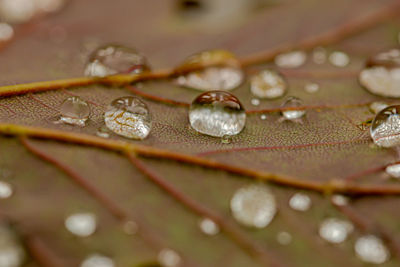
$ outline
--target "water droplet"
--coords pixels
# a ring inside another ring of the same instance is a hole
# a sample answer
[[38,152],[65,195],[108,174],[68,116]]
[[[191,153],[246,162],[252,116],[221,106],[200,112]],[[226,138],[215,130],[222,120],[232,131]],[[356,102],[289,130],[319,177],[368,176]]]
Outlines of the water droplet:
[[123,230],[126,234],[131,235],[133,235],[137,233],[139,228],[138,227],[137,223],[133,221],[126,221],[123,225]]
[[326,62],[327,58],[327,52],[325,48],[321,47],[317,47],[313,49],[312,56],[313,62],[316,64],[324,64]]
[[361,260],[365,262],[377,264],[381,264],[387,261],[390,257],[389,251],[381,239],[373,235],[366,235],[357,239],[354,246],[356,254]]
[[202,232],[207,235],[214,235],[218,234],[220,230],[218,225],[212,220],[208,218],[204,218],[200,223],[199,226]]
[[147,64],[147,61],[145,57],[138,53],[135,49],[122,46],[114,45],[109,45],[96,49],[90,57],[87,65],[85,71],[85,76],[100,77],[104,77],[109,75],[113,75],[121,73],[135,73],[135,74],[150,70],[150,68]]
[[286,232],[282,231],[284,232],[279,232],[277,235],[277,240],[279,244],[283,245],[287,245],[291,243],[292,239],[292,237],[290,233]]
[[166,248],[164,249],[162,249],[158,255],[158,260],[160,264],[164,267],[175,267],[180,266],[181,262],[181,258],[178,253],[170,249]]
[[128,96],[115,99],[109,106],[104,114],[104,118],[106,126],[113,132],[119,135],[129,138],[142,140],[148,136],[150,132],[152,123],[151,116],[146,104],[137,97],[132,97]]
[[92,254],[87,257],[82,263],[80,267],[115,267],[115,265],[114,261],[110,258],[100,254],[95,253],[97,254]]
[[383,147],[391,147],[396,146],[400,144],[400,105],[393,105],[395,106],[390,106],[380,111],[376,116],[373,121],[370,129],[370,133],[371,137],[376,145]]
[[8,41],[9,40],[13,37],[14,33],[13,27],[10,25],[6,23],[0,23],[0,42],[4,41]]
[[348,236],[353,230],[353,225],[349,222],[344,220],[333,218],[328,218],[323,221],[320,226],[319,231],[319,235],[325,240],[331,243],[340,243],[346,240]]
[[369,66],[381,66],[389,68],[398,67],[400,66],[400,49],[394,48],[396,49],[390,49],[376,54],[369,58],[366,65]]
[[230,135],[224,135],[223,137],[222,135],[221,142],[221,143],[226,144],[230,144],[232,139],[232,136]]
[[60,121],[69,124],[81,126],[85,126],[85,123],[88,119],[90,114],[90,108],[87,102],[76,96],[71,96],[73,97],[69,97],[61,104],[60,108],[61,118],[60,116]]
[[337,67],[343,67],[347,66],[350,62],[350,58],[349,57],[346,53],[339,51],[335,51],[331,53],[329,57],[329,60],[331,64]]
[[396,178],[400,178],[400,164],[393,164],[388,166],[387,166],[385,170],[387,174],[388,174],[392,177]]
[[260,100],[255,98],[251,99],[251,104],[254,106],[259,106],[260,102]]
[[319,85],[316,83],[308,83],[304,86],[304,90],[309,93],[315,93],[319,91]]
[[235,135],[240,133],[245,126],[246,118],[246,114],[244,109],[239,100],[233,95],[227,92],[221,91],[212,91],[201,94],[197,97],[190,106],[189,115],[190,126],[197,131],[204,134],[217,137],[222,137],[225,135]]
[[307,54],[303,51],[292,51],[287,53],[281,54],[275,57],[275,64],[280,67],[283,68],[296,68],[301,66],[305,63],[307,58]]
[[[304,116],[306,112],[305,110],[284,110],[286,111],[282,111],[281,113],[286,120],[297,120]],[[288,97],[286,101],[283,103],[282,107],[287,108],[292,108],[301,107],[303,104],[302,100],[296,97]]]
[[331,200],[335,205],[340,206],[344,206],[348,204],[349,200],[348,198],[342,195],[337,195],[337,194],[332,196]]
[[0,0],[0,17],[2,21],[9,23],[22,23],[26,22],[31,19],[34,15],[36,10],[35,9],[35,2],[31,0]]
[[230,204],[232,213],[234,218],[240,223],[248,227],[263,228],[267,226],[271,222],[275,215],[277,211],[276,203],[275,198],[269,188],[264,185],[258,184],[260,185],[252,185],[240,188],[236,191],[231,200]]
[[4,199],[8,198],[12,196],[13,192],[12,186],[8,183],[3,181],[0,181],[0,199]]
[[9,226],[5,225],[0,225],[0,266],[5,267],[17,267],[22,266],[25,259],[25,252],[16,234]]
[[251,77],[250,84],[250,89],[253,95],[261,98],[270,99],[278,98],[282,96],[286,93],[287,89],[287,83],[281,75],[275,71],[271,70],[264,70]]
[[97,130],[96,135],[103,138],[108,138],[110,137],[110,133],[108,128],[104,126],[101,127]]
[[[176,81],[179,85],[203,91],[220,90],[228,91],[236,88],[244,81],[244,74],[240,66],[240,63],[236,57],[230,52],[222,50],[209,50],[191,56],[182,64],[176,69],[176,73],[183,73]],[[200,70],[195,70],[208,65],[214,65]]]
[[266,120],[267,119],[267,115],[263,114],[260,116],[261,121],[262,120]]
[[73,234],[82,237],[87,237],[91,235],[95,232],[97,224],[95,215],[91,213],[79,213],[71,215],[65,220],[65,227]]
[[375,114],[379,113],[381,111],[390,105],[386,104],[388,103],[380,102],[374,102],[369,105],[369,109]]
[[296,193],[290,198],[289,202],[289,206],[293,209],[299,211],[304,211],[308,210],[311,206],[311,200],[309,196],[305,194],[301,193]]

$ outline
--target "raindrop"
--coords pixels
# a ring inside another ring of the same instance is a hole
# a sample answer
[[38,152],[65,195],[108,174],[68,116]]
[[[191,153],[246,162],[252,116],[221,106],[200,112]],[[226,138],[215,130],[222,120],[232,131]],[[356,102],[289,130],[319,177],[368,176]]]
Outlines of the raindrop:
[[8,183],[3,181],[0,181],[0,199],[4,199],[8,198],[12,196],[13,192],[12,186]]
[[113,75],[123,73],[128,73],[137,74],[146,71],[150,70],[145,57],[138,53],[135,49],[122,46],[114,45],[106,45],[108,46],[101,47],[94,51],[94,53],[90,56],[88,64],[86,65],[85,74],[86,76],[99,77],[104,77],[109,75]]
[[81,126],[85,126],[85,122],[88,120],[90,113],[90,108],[87,102],[81,99],[80,97],[76,96],[72,96],[64,100],[60,107],[60,112],[61,114],[60,121],[69,124]]
[[329,56],[329,60],[331,64],[337,67],[344,67],[348,65],[350,61],[350,60],[349,56],[345,53],[340,51],[333,51]]
[[0,0],[0,17],[2,21],[9,23],[22,23],[26,22],[31,19],[34,15],[36,10],[35,9],[35,5],[34,1],[30,0]]
[[239,100],[233,95],[227,92],[221,91],[212,91],[201,94],[197,97],[190,106],[189,117],[190,124],[193,129],[204,134],[217,137],[222,137],[225,135],[235,135],[240,133],[244,128],[246,120],[246,114],[244,109]]
[[17,267],[22,266],[25,259],[25,252],[16,235],[14,231],[12,231],[10,227],[5,225],[0,225],[0,266],[5,267]]
[[390,106],[380,111],[375,117],[373,121],[370,129],[370,133],[371,137],[376,145],[383,147],[391,147],[396,146],[400,144],[400,115],[399,113],[400,109],[400,105],[393,105],[395,106]]
[[377,264],[381,264],[387,261],[390,257],[389,251],[381,239],[373,235],[366,235],[357,239],[354,246],[356,254],[361,260],[365,262]]
[[251,99],[251,104],[254,106],[259,106],[260,102],[260,100],[255,98]]
[[328,242],[333,243],[340,243],[346,240],[348,236],[353,230],[353,225],[349,222],[344,220],[333,218],[328,218],[323,221],[320,226],[319,230],[319,234],[322,238]]
[[304,90],[309,93],[315,93],[319,91],[319,89],[320,89],[318,84],[316,83],[308,83],[304,86]]
[[344,206],[348,204],[349,200],[346,196],[336,194],[332,196],[331,200],[335,205],[340,206]]
[[199,226],[202,232],[207,235],[214,235],[218,234],[220,230],[218,225],[212,220],[208,218],[204,218],[199,224]]
[[82,237],[87,237],[91,235],[95,232],[97,224],[96,221],[96,217],[94,214],[90,213],[79,213],[71,215],[65,220],[65,226],[69,232],[70,231],[73,234]]
[[104,126],[101,127],[97,130],[96,135],[103,138],[108,138],[110,137],[110,133],[108,128]]
[[166,248],[160,251],[158,255],[158,260],[160,264],[164,267],[175,267],[180,266],[181,262],[181,258],[178,253],[170,249]]
[[290,233],[286,232],[282,231],[284,232],[279,232],[276,237],[279,244],[283,245],[287,245],[291,243],[292,239],[292,237]]
[[386,104],[388,103],[380,102],[374,102],[369,105],[369,109],[375,114],[379,113],[381,111],[390,105]]
[[311,206],[311,200],[309,196],[305,194],[301,193],[296,193],[290,198],[289,202],[289,206],[293,209],[299,211],[307,211]]
[[321,47],[317,47],[313,49],[312,55],[312,59],[315,64],[324,64],[326,62],[327,58],[327,52],[325,48]]
[[114,261],[110,258],[96,253],[97,254],[92,254],[87,257],[82,263],[80,266],[81,267],[115,267],[115,265]]
[[287,83],[281,75],[275,71],[271,70],[264,70],[251,77],[250,84],[250,89],[252,94],[260,98],[271,99],[278,98],[282,96],[286,93],[287,89]]
[[387,174],[388,174],[392,177],[396,178],[400,178],[400,164],[393,164],[388,166],[387,166],[385,170]]
[[[282,115],[284,120],[286,120],[297,121],[298,120],[305,115],[306,111],[304,110],[298,110],[293,109],[289,110],[286,110],[281,112]],[[293,108],[300,107],[303,105],[303,101],[301,99],[291,96],[293,97],[288,97],[286,101],[283,103],[282,107],[285,108]]]
[[232,139],[232,136],[230,135],[224,135],[223,137],[222,135],[221,142],[221,143],[226,144],[230,144]]
[[137,233],[139,228],[136,222],[132,221],[126,221],[123,225],[123,230],[126,234],[131,235],[133,235]]
[[275,198],[269,188],[261,184],[256,185],[252,185],[240,188],[235,193],[232,198],[230,203],[231,209],[233,216],[239,223],[249,227],[262,228],[266,227],[272,220],[277,212],[277,208]]
[[[244,81],[244,73],[240,66],[240,63],[236,57],[230,52],[222,50],[212,50],[206,51],[191,56],[187,59],[174,72],[183,74],[176,79],[178,85],[203,91],[220,90],[228,91],[236,88]],[[204,67],[208,65],[211,67]]]
[[109,106],[104,114],[104,118],[106,126],[113,132],[119,135],[129,138],[142,140],[148,136],[150,132],[152,123],[151,116],[146,104],[137,97],[128,96],[115,99]]
[[266,120],[267,119],[267,115],[263,114],[260,116],[261,121],[262,120]]
[[0,23],[0,42],[6,41],[10,40],[13,36],[14,35],[14,31],[12,26],[6,23]]
[[281,54],[275,57],[275,63],[278,67],[285,68],[296,68],[301,66],[305,63],[307,58],[307,54],[303,51],[292,51],[287,53]]

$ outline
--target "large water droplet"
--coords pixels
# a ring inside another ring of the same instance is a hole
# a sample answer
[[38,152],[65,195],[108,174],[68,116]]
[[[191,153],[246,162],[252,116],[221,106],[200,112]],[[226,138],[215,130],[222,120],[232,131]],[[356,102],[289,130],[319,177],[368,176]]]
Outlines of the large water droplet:
[[16,234],[9,226],[5,225],[0,225],[0,266],[5,267],[17,267],[22,266],[25,259],[25,252]]
[[287,53],[281,54],[275,57],[275,64],[280,67],[283,68],[296,68],[301,66],[305,63],[307,58],[307,54],[303,51],[292,51]]
[[138,53],[135,49],[122,46],[114,45],[108,45],[95,50],[94,52],[90,57],[87,65],[85,71],[85,76],[100,77],[104,77],[109,75],[113,75],[121,73],[141,73],[150,69],[151,68],[147,65],[147,61],[145,57]]
[[400,164],[393,164],[388,166],[387,166],[385,170],[387,174],[388,174],[392,177],[396,178],[400,178]]
[[281,75],[275,71],[271,70],[264,70],[251,77],[250,84],[250,89],[252,93],[256,96],[261,98],[272,99],[277,98],[282,96],[286,93],[287,89],[287,83]]
[[290,198],[289,202],[289,206],[293,209],[299,211],[304,211],[308,210],[311,206],[311,200],[309,196],[305,194],[301,193],[296,193]]
[[4,199],[8,198],[12,196],[13,192],[12,186],[8,183],[3,181],[0,181],[0,199]]
[[[305,110],[300,110],[292,109],[290,110],[286,110],[281,112],[283,116],[284,119],[289,120],[295,121],[299,119],[303,116],[304,116],[306,112]],[[293,97],[288,97],[286,101],[283,103],[282,107],[287,108],[295,108],[300,107],[303,105],[303,101],[301,99],[291,96]]]
[[329,57],[329,60],[331,64],[337,67],[343,67],[347,66],[350,62],[350,58],[349,57],[346,53],[339,51],[335,51],[331,53]]
[[0,23],[0,42],[2,42],[10,40],[13,36],[14,35],[14,31],[12,26],[6,23]]
[[176,267],[181,265],[181,258],[178,253],[173,250],[166,248],[160,251],[158,255],[158,260],[160,264],[164,267]]
[[346,240],[348,236],[353,230],[353,225],[349,222],[344,220],[333,218],[328,218],[323,221],[320,226],[319,231],[319,235],[325,240],[331,243],[340,243]]
[[[232,53],[222,50],[212,50],[206,51],[191,56],[180,66],[176,69],[176,73],[184,73],[175,80],[179,85],[204,91],[219,90],[231,90],[238,87],[244,81],[244,74],[240,66],[240,63]],[[200,68],[207,65],[211,66],[198,70]]]
[[202,94],[196,98],[190,106],[189,115],[190,126],[197,131],[204,134],[217,137],[222,137],[226,135],[235,135],[241,132],[245,125],[246,119],[246,114],[244,109],[239,100],[233,95],[227,92],[221,91],[211,91]]
[[373,121],[370,129],[370,133],[371,137],[376,145],[383,147],[391,147],[396,146],[400,144],[400,105],[396,105],[394,106],[390,106],[384,109],[377,114]]
[[71,215],[65,220],[65,227],[73,234],[82,237],[87,237],[91,235],[95,232],[97,224],[96,221],[96,217],[94,214],[90,213],[79,213]]
[[354,246],[356,254],[361,260],[368,263],[381,264],[387,261],[390,257],[389,251],[381,239],[373,235],[366,235],[357,239]]
[[88,120],[90,113],[90,108],[87,102],[76,96],[71,96],[73,97],[69,97],[61,104],[60,108],[60,112],[61,114],[60,121],[61,121],[65,123],[70,124],[81,126],[84,126],[86,121]]
[[275,198],[271,191],[264,185],[260,184],[258,185],[252,185],[241,188],[236,191],[231,200],[230,204],[232,213],[234,218],[240,223],[248,227],[263,228],[267,226],[271,222],[275,215],[277,211],[276,203]]
[[276,237],[279,244],[283,245],[287,245],[291,243],[292,239],[292,237],[290,233],[286,232],[282,231],[284,232],[279,232]]
[[114,261],[110,258],[100,254],[91,254],[83,261],[80,267],[115,267],[115,265]]
[[199,226],[202,232],[207,235],[215,235],[220,232],[218,231],[220,230],[218,225],[212,220],[208,218],[203,218],[199,224]]
[[152,123],[151,120],[151,116],[146,104],[137,97],[132,97],[128,96],[126,97],[122,97],[115,100],[110,104],[106,111],[104,115],[105,124],[110,130],[119,135],[129,138],[142,140],[148,136],[150,132]]

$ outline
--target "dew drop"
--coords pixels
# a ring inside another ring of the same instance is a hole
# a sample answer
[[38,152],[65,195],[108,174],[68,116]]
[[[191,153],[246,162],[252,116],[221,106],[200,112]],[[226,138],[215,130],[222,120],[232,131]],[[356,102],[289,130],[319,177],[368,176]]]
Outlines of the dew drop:
[[278,233],[276,238],[277,238],[278,243],[282,245],[287,245],[291,243],[292,239],[292,237],[290,233],[282,231]]
[[[304,116],[306,112],[305,110],[286,110],[281,112],[282,116],[287,120],[297,120]],[[291,96],[293,97],[288,97],[286,101],[283,103],[282,107],[287,108],[293,108],[300,107],[303,105],[303,101],[301,99]]]
[[90,255],[84,260],[80,266],[81,267],[115,267],[115,265],[114,261],[110,258],[100,254],[95,253]]
[[246,120],[246,113],[240,101],[233,95],[227,92],[221,91],[211,91],[199,95],[191,104],[189,112],[189,119],[191,127],[198,132],[208,135],[218,137],[222,137],[225,135],[235,135],[240,133],[244,128]]
[[9,226],[4,225],[0,225],[0,266],[5,267],[17,267],[22,266],[26,255],[24,250],[17,237],[15,232],[11,230]]
[[387,174],[388,174],[392,177],[395,178],[400,178],[400,164],[393,164],[388,166],[387,166],[385,170]]
[[251,77],[250,82],[250,89],[252,94],[260,98],[271,99],[278,98],[282,96],[286,93],[287,89],[287,83],[281,75],[275,71],[271,70],[264,70]]
[[289,202],[289,206],[293,209],[299,211],[307,211],[311,206],[311,200],[309,196],[305,194],[301,193],[296,193],[290,198]]
[[260,116],[261,121],[262,120],[266,120],[267,119],[267,115],[263,114]]
[[369,105],[369,109],[375,114],[379,113],[381,111],[390,105],[387,105],[389,104],[382,102],[377,102],[379,101],[375,102],[374,102]]
[[225,135],[221,137],[221,143],[226,144],[230,144],[232,139],[232,136],[230,135]]
[[350,58],[349,57],[346,53],[339,51],[333,51],[329,56],[329,62],[333,65],[337,67],[343,67],[347,66],[350,62]]
[[8,198],[12,196],[13,192],[12,186],[8,183],[3,181],[0,181],[0,199],[4,199]]
[[131,235],[133,235],[137,233],[139,228],[136,222],[132,221],[126,221],[123,225],[123,230],[126,234]]
[[110,137],[110,133],[108,128],[104,126],[101,127],[97,130],[96,135],[103,138],[108,138]]
[[0,0],[0,17],[2,21],[9,23],[22,23],[26,22],[31,19],[34,15],[36,10],[35,9],[35,2],[31,0]]
[[241,224],[249,227],[262,228],[266,227],[272,220],[277,212],[277,208],[275,198],[269,188],[264,185],[258,184],[260,185],[251,185],[238,189],[234,194],[231,200],[230,204],[232,213],[234,218]]
[[327,58],[327,52],[325,48],[321,47],[317,47],[313,49],[312,55],[312,59],[315,64],[324,64],[326,62]]
[[178,253],[173,250],[166,248],[160,251],[158,255],[158,260],[160,264],[164,267],[176,267],[181,265],[181,258]]
[[151,116],[146,104],[137,97],[128,96],[115,99],[109,106],[104,114],[104,118],[106,126],[113,132],[119,135],[129,138],[141,140],[145,138],[149,135],[152,125]]
[[204,219],[200,221],[199,226],[202,232],[207,235],[214,235],[218,234],[220,230],[218,225],[212,220],[208,218],[204,218]]
[[128,73],[137,74],[146,71],[150,70],[145,57],[138,53],[135,49],[122,46],[114,45],[106,45],[108,46],[101,47],[94,51],[90,57],[87,66],[86,64],[85,74],[86,76],[97,77],[104,77],[109,75],[113,75],[123,73]]
[[259,106],[260,102],[260,100],[255,98],[251,99],[251,104],[254,106]]
[[309,93],[315,93],[319,91],[319,89],[320,89],[318,84],[316,83],[308,83],[304,86],[304,90]]
[[77,213],[69,216],[65,221],[65,226],[69,232],[70,231],[73,234],[77,236],[83,237],[87,237],[91,235],[95,232],[97,226],[96,217],[94,214],[90,213]]
[[[209,50],[190,56],[176,69],[176,73],[183,73],[176,81],[178,85],[203,91],[220,90],[228,91],[236,88],[244,81],[244,73],[240,66],[240,63],[236,57],[230,52],[223,50]],[[208,65],[214,65],[200,70],[195,70]]]
[[287,53],[281,54],[275,57],[275,63],[278,67],[285,68],[296,68],[301,66],[305,63],[307,58],[307,54],[303,51],[292,51]]
[[393,105],[395,106],[390,106],[380,111],[375,117],[373,121],[370,129],[370,133],[371,137],[376,145],[383,147],[391,147],[396,146],[400,144],[400,115],[399,113],[400,109],[400,105]]
[[368,263],[381,264],[387,261],[390,257],[389,251],[381,239],[373,235],[366,235],[357,239],[354,246],[356,254],[361,260]]
[[340,206],[344,206],[348,204],[349,200],[346,196],[336,194],[331,197],[331,200],[335,205]]
[[10,40],[13,36],[14,35],[14,31],[12,26],[6,23],[0,23],[0,42],[6,41]]
[[87,102],[81,99],[80,97],[76,96],[72,96],[64,100],[60,107],[60,112],[61,114],[60,121],[69,124],[81,126],[85,126],[85,122],[88,120],[90,113],[90,108]]
[[333,243],[340,243],[346,240],[348,236],[353,230],[353,225],[349,222],[344,220],[333,218],[328,218],[323,221],[320,226],[319,230],[319,234],[322,238],[328,242]]

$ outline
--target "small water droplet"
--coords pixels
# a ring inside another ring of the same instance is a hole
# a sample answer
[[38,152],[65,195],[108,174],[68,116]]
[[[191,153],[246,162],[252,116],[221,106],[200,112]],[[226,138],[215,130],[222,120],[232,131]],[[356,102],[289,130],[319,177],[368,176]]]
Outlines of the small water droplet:
[[126,221],[123,225],[123,230],[126,234],[131,235],[133,235],[137,233],[139,228],[138,227],[137,223],[133,221]]
[[323,221],[320,226],[319,231],[319,235],[325,240],[331,243],[340,243],[346,240],[348,236],[353,230],[354,229],[353,225],[349,222],[344,220],[333,218],[328,218]]
[[35,7],[35,2],[31,0],[0,0],[0,16],[1,20],[5,22],[14,24],[15,23],[22,23],[26,22],[31,19],[34,15],[36,10]]
[[375,114],[379,113],[381,111],[387,107],[390,106],[386,103],[377,101],[378,102],[374,102],[369,105],[369,109]]
[[221,137],[221,143],[226,144],[230,144],[232,140],[232,136],[230,135],[225,135]]
[[346,196],[336,194],[332,196],[331,200],[335,205],[340,206],[344,206],[348,204],[349,200]]
[[220,230],[218,225],[212,220],[208,218],[204,218],[204,219],[200,221],[199,226],[202,232],[207,235],[214,235],[218,234]]
[[308,210],[311,206],[311,200],[309,196],[305,194],[301,193],[296,193],[290,198],[289,202],[289,206],[293,209],[299,211],[304,211]]
[[319,91],[319,89],[320,89],[318,84],[316,83],[308,83],[304,86],[304,90],[309,93],[315,93]]
[[381,264],[387,261],[390,257],[389,251],[381,239],[373,235],[366,235],[357,239],[354,246],[356,254],[361,260],[365,262],[377,264]]
[[251,77],[250,84],[250,89],[252,94],[260,98],[271,99],[278,98],[282,96],[286,93],[287,89],[287,83],[281,75],[275,71],[271,70],[264,70]]
[[85,70],[85,75],[95,77],[104,77],[109,75],[113,75],[123,73],[135,73],[135,74],[150,70],[145,57],[138,53],[135,49],[122,46],[114,45],[106,45],[108,46],[101,47],[94,51],[90,58]]
[[12,186],[8,183],[3,181],[0,181],[0,199],[4,199],[8,198],[12,196],[13,192]]
[[6,23],[0,23],[0,42],[4,41],[8,41],[9,40],[13,37],[14,33],[13,27],[10,25]]
[[255,98],[251,99],[251,104],[254,106],[259,106],[260,102],[260,100]]
[[21,266],[24,262],[26,254],[22,246],[20,241],[15,232],[9,226],[2,224],[4,225],[0,225],[0,266],[5,267],[17,267]]
[[264,185],[258,184],[260,185],[252,185],[240,188],[235,193],[232,198],[230,203],[231,209],[233,216],[239,223],[249,227],[262,228],[266,227],[272,220],[277,212],[277,208],[275,198],[269,188]]
[[160,251],[158,255],[158,260],[160,264],[164,267],[176,267],[181,265],[181,258],[178,253],[173,250],[166,248]]
[[261,121],[262,120],[266,120],[267,119],[267,115],[263,114],[260,116]]
[[388,174],[392,177],[396,178],[400,178],[400,164],[393,164],[388,166],[387,166],[385,170],[387,174]]
[[108,128],[104,126],[101,127],[97,130],[96,135],[103,138],[109,138],[110,136],[110,132]]
[[305,63],[307,58],[307,54],[303,51],[292,51],[287,53],[281,54],[275,57],[275,64],[280,67],[283,68],[296,68],[301,66]]
[[287,245],[291,243],[292,239],[292,237],[290,233],[282,231],[278,233],[276,238],[277,238],[278,243],[282,245]]
[[141,140],[147,137],[151,130],[152,123],[151,116],[146,104],[137,97],[132,97],[128,96],[115,99],[109,106],[104,114],[104,118],[106,126],[113,132],[119,135],[129,138]]
[[349,57],[346,53],[339,51],[333,51],[329,56],[329,62],[333,65],[337,67],[343,67],[347,66],[350,62],[350,58]]
[[221,91],[211,91],[199,95],[191,104],[189,112],[189,119],[191,127],[197,131],[204,134],[217,137],[222,137],[225,135],[235,135],[240,133],[245,126],[246,118],[246,114],[244,109],[239,100],[233,95],[227,92]]
[[[282,111],[281,113],[286,120],[297,120],[304,116],[306,112],[305,110],[284,110],[286,111]],[[300,107],[303,105],[303,101],[301,99],[291,96],[293,97],[288,97],[286,101],[283,103],[282,107],[287,108],[293,108]]]
[[81,267],[115,267],[115,265],[114,261],[110,258],[106,256],[100,254],[94,253],[96,254],[92,254],[85,258],[85,259],[80,266]]
[[380,111],[375,117],[373,121],[370,129],[370,133],[371,137],[376,145],[383,147],[391,147],[396,146],[400,144],[400,105],[393,105],[395,106],[390,106]]
[[324,64],[326,62],[327,58],[327,52],[325,48],[321,47],[317,47],[313,49],[312,56],[313,62],[316,64]]
[[60,121],[69,124],[81,126],[85,126],[85,123],[88,119],[90,114],[90,108],[87,102],[76,96],[71,96],[73,97],[69,97],[61,104],[60,108],[61,118],[60,116]]
[[87,237],[91,235],[95,232],[97,226],[96,217],[94,214],[90,213],[77,213],[69,216],[65,221],[65,226],[69,232],[70,231],[73,234],[82,237]]

